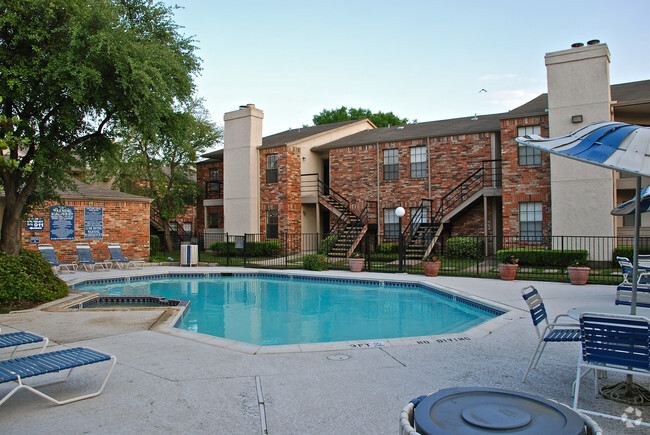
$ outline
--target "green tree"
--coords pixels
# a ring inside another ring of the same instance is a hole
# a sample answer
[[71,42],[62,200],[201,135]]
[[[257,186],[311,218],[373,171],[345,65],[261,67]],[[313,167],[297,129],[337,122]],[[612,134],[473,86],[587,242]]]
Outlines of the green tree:
[[20,247],[20,220],[35,207],[49,200],[57,200],[60,189],[74,188],[71,176],[71,167],[85,167],[85,163],[96,161],[113,147],[116,128],[128,126],[144,131],[153,130],[176,103],[189,100],[194,90],[193,75],[200,69],[192,40],[181,35],[173,21],[172,9],[151,0],[14,0],[1,2],[0,10],[0,112],[6,122],[0,122],[0,132],[2,159],[11,163],[0,165],[0,181],[5,197],[0,249],[11,255],[18,255]]
[[96,174],[101,178],[111,174],[116,176],[116,182],[121,190],[152,198],[151,213],[162,226],[164,230],[164,244],[167,252],[172,251],[172,241],[169,228],[169,221],[186,211],[188,205],[194,205],[201,188],[196,181],[196,163],[199,154],[220,141],[222,137],[222,131],[209,120],[207,113],[199,102],[192,102],[184,108],[178,110],[163,118],[157,131],[152,135],[149,130],[143,132],[133,128],[124,131],[120,143],[120,154],[111,160],[105,160]]
[[384,127],[407,124],[410,121],[406,118],[399,118],[391,112],[385,113],[381,112],[373,113],[368,109],[358,108],[347,108],[343,105],[341,108],[329,110],[325,109],[313,117],[313,121],[314,125],[319,125],[345,121],[351,120],[364,119],[366,118],[373,122],[377,127]]

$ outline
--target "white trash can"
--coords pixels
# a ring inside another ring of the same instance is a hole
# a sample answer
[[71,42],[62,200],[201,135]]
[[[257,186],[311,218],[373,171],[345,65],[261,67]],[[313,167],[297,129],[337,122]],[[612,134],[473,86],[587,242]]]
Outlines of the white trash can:
[[186,244],[181,245],[180,252],[181,256],[180,261],[180,266],[194,266],[192,265],[198,266],[198,245]]

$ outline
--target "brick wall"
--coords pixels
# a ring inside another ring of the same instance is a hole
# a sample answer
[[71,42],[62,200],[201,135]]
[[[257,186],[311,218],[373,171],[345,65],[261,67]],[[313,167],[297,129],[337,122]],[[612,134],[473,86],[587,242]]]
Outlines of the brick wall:
[[541,126],[541,136],[549,137],[548,116],[535,116],[501,121],[503,189],[502,203],[503,217],[503,236],[519,236],[519,202],[542,202],[543,222],[543,230],[544,236],[551,236],[551,197],[550,174],[550,158],[548,153],[542,151],[541,158],[541,165],[535,166],[519,166],[519,144],[514,140],[518,135],[518,128],[525,126]]
[[[427,138],[360,146],[340,148],[330,150],[330,176],[332,188],[348,199],[359,209],[363,207],[366,201],[378,201],[380,233],[383,233],[383,210],[400,206],[406,208],[406,214],[402,220],[404,228],[411,218],[410,209],[419,206],[423,198],[435,199],[437,207],[441,198],[477,169],[481,167],[482,161],[491,159],[491,134],[485,133],[442,137],[429,139],[429,178],[410,178],[410,147],[427,146]],[[399,178],[392,180],[383,180],[383,161],[384,149],[396,148],[398,152]],[[481,220],[480,233],[483,234],[483,206],[477,209],[473,208],[466,213],[476,214]],[[429,182],[431,187],[431,195],[429,195]]]
[[[301,162],[300,149],[295,147],[280,146],[261,150],[259,155],[260,173],[260,233],[266,234],[267,212],[272,209],[278,211],[278,233],[301,234],[302,207],[301,202]],[[266,163],[268,154],[278,154],[278,178],[276,183],[266,183]],[[296,245],[288,246],[289,253],[300,249],[301,240],[297,237],[293,237],[291,243]]]
[[[205,231],[207,226],[205,220],[203,202],[205,195],[205,183],[210,180],[210,168],[217,168],[221,181],[223,181],[223,161],[210,160],[197,164],[197,180],[200,185],[202,190],[197,203],[196,218],[196,229],[197,233],[201,233]],[[220,222],[224,223],[223,214],[223,206],[219,206],[218,208],[212,207],[207,212],[220,212]],[[216,192],[211,193],[209,199],[223,199],[223,190],[220,195],[216,195]]]
[[[148,202],[130,202],[103,200],[65,200],[63,205],[74,207],[74,240],[50,240],[50,211],[49,206],[55,204],[48,204],[45,208],[37,210],[29,216],[44,217],[45,225],[43,231],[25,231],[25,224],[22,225],[21,242],[23,248],[38,252],[38,243],[30,243],[31,237],[38,237],[40,243],[51,243],[60,262],[73,262],[77,260],[75,243],[86,243],[90,244],[94,260],[104,260],[110,257],[106,243],[119,242],[125,255],[130,259],[148,261],[149,257],[150,211]],[[103,215],[103,239],[84,239],[84,207],[101,207]]]

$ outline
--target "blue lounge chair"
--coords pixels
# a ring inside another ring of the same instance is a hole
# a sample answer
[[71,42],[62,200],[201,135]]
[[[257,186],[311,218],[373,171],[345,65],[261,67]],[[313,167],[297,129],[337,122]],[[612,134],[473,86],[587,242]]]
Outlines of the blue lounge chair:
[[133,268],[142,269],[145,262],[141,260],[130,260],[124,256],[120,244],[116,243],[109,243],[108,248],[110,255],[110,261],[119,268],[124,268],[128,269],[129,266],[133,266]]
[[35,343],[43,342],[43,345],[40,351],[42,353],[48,345],[49,339],[46,337],[41,336],[28,332],[22,332],[17,332],[0,334],[0,347],[1,349],[13,347],[14,348],[9,358],[12,358],[19,346]]
[[[631,305],[632,295],[633,289],[632,284],[627,285],[621,284],[617,287],[615,305]],[[637,286],[637,298],[636,305],[637,307],[650,308],[650,288],[642,286]]]
[[[580,384],[582,378],[590,372],[594,373],[595,394],[598,390],[598,372],[605,371],[637,376],[650,377],[650,320],[641,316],[604,314],[598,313],[583,313],[580,318],[580,327],[582,335],[582,352],[578,364],[575,383],[573,408],[582,412],[609,418],[626,421],[623,417],[578,408]],[[650,423],[635,421],[636,424],[650,427]]]
[[[79,347],[44,353],[2,361],[0,361],[0,383],[13,382],[18,384],[0,400],[0,405],[4,404],[12,395],[22,389],[29,391],[56,404],[61,405],[97,396],[102,392],[111,374],[116,363],[116,357],[87,348]],[[111,366],[99,389],[95,392],[63,400],[56,399],[40,390],[41,387],[65,381],[69,378],[74,368],[106,361],[112,361]],[[64,371],[69,370],[68,375],[63,379],[32,386],[22,383],[26,378]]]
[[97,266],[98,266],[105,270],[111,268],[112,264],[110,261],[94,261],[91,250],[90,245],[86,243],[78,243],[76,245],[78,257],[78,264],[82,265],[86,271],[90,269],[94,271]]
[[72,263],[63,263],[58,261],[54,250],[52,244],[39,244],[38,247],[39,251],[46,261],[48,261],[56,273],[64,270],[68,271],[73,272],[77,270],[77,265]]
[[[537,347],[523,378],[522,382],[526,381],[527,376],[532,368],[536,367],[547,343],[552,342],[576,342],[580,341],[580,329],[578,329],[578,324],[573,321],[566,323],[558,323],[558,319],[562,317],[570,317],[566,314],[561,314],[557,316],[552,323],[549,323],[544,303],[536,288],[532,286],[528,286],[521,290],[522,297],[527,303],[538,338],[538,342]],[[540,332],[539,324],[545,321],[545,328]]]
[[[646,286],[650,286],[650,267],[646,266],[647,262],[647,256],[639,256],[638,277],[637,281],[637,285]],[[633,276],[633,265],[627,257],[623,257],[617,256],[617,260],[621,268],[622,273],[623,277],[623,281],[620,285],[630,285],[632,284],[629,279]]]

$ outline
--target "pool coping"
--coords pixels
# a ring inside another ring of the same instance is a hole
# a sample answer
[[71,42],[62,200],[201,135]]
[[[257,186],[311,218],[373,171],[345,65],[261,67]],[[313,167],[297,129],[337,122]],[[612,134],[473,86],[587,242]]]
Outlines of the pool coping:
[[[373,283],[378,282],[390,285],[402,285],[424,287],[439,294],[466,302],[479,304],[483,307],[500,312],[496,317],[461,333],[404,337],[385,339],[360,340],[264,346],[241,342],[177,328],[185,313],[186,307],[128,307],[89,309],[95,311],[158,310],[163,312],[150,330],[218,347],[248,354],[268,354],[350,350],[352,349],[415,345],[426,346],[454,342],[469,341],[481,338],[490,334],[514,320],[519,314],[513,315],[513,308],[497,302],[437,283],[423,281],[416,276],[399,275],[394,278],[381,277],[321,276],[296,270],[278,272],[266,270],[252,270],[233,272],[196,271],[156,273],[114,276],[106,275],[99,278],[89,277],[76,279],[68,282],[70,289],[81,295],[84,300],[95,298],[99,293],[76,290],[75,286],[91,282],[115,282],[136,281],[155,278],[184,277],[239,276],[259,276],[287,278],[296,277],[309,280],[324,281]],[[70,306],[79,303],[78,298],[73,298],[49,309],[70,311]]]

